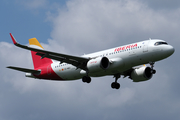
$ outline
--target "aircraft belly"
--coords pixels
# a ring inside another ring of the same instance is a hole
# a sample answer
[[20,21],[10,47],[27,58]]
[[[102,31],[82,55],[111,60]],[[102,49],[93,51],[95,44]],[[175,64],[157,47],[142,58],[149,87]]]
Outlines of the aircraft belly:
[[144,58],[143,59],[141,54],[133,54],[135,55],[131,55],[129,56],[124,58],[125,64],[125,65],[124,69],[126,70],[132,68],[132,67],[140,65],[145,64],[146,60]]
[[75,70],[77,69],[74,68],[70,68],[72,69],[56,69],[56,74],[65,80],[76,80],[82,78],[82,75],[80,73],[80,69]]
[[128,68],[135,66],[136,66],[149,63],[151,61],[156,61],[161,59],[159,54],[156,52],[151,52],[149,51],[145,53],[143,52],[142,54],[142,52],[133,56],[126,57],[124,61],[125,61],[125,67]]
[[166,53],[164,52],[163,54],[162,50],[157,50],[159,51],[152,51],[150,57],[151,55],[151,61],[158,61],[163,59],[167,57]]

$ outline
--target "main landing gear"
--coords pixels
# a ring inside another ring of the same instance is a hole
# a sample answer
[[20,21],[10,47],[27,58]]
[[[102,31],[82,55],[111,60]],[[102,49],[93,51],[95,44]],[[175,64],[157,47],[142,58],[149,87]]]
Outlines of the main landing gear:
[[149,62],[149,63],[151,67],[151,73],[154,74],[156,73],[156,70],[154,70],[154,66],[155,62]]
[[[116,81],[120,78],[120,74],[116,74],[118,75],[114,75],[115,79],[115,82],[112,83],[111,86],[113,89],[119,89],[120,88],[120,84]],[[91,78],[88,76],[84,76],[82,79],[82,81],[86,83],[90,83],[91,82]]]
[[86,76],[84,76],[82,77],[82,81],[85,83],[90,83],[91,81],[91,77],[89,77],[88,72],[87,70],[86,73],[87,71]]
[[115,82],[112,83],[111,86],[113,89],[119,89],[120,88],[120,84],[116,81],[120,78],[120,74],[118,74],[114,75],[115,78]]
[[84,76],[82,79],[83,82],[90,83],[91,82],[91,78],[88,76]]

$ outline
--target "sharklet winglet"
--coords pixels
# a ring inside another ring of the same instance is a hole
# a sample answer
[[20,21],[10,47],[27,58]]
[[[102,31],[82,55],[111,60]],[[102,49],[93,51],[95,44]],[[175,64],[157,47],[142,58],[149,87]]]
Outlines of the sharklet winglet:
[[10,35],[14,44],[15,44],[16,46],[17,42],[13,35],[10,33]]

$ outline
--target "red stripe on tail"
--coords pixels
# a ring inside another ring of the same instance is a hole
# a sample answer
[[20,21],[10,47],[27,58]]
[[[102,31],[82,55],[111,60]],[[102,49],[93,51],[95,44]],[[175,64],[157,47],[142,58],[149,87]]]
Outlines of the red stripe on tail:
[[51,59],[47,58],[45,58],[41,59],[41,56],[36,55],[37,52],[31,51],[33,63],[34,65],[34,69],[37,70],[38,68],[50,65],[53,63]]

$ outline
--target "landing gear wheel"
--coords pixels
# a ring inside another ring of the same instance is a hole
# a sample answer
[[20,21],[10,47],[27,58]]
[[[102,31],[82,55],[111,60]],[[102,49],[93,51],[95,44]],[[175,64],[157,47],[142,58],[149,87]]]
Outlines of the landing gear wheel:
[[156,70],[152,70],[152,74],[156,74]]
[[83,82],[90,83],[91,82],[91,78],[88,76],[84,76],[82,79]]
[[116,82],[113,82],[111,85],[112,88],[115,89],[119,89],[120,88],[120,84]]
[[116,87],[116,83],[114,81],[111,85],[112,88],[114,89]]
[[88,76],[86,82],[89,83],[91,82],[91,78],[89,77]]
[[119,89],[120,88],[120,84],[118,83],[116,83],[116,89]]
[[86,76],[83,76],[82,81],[85,82],[86,82]]

